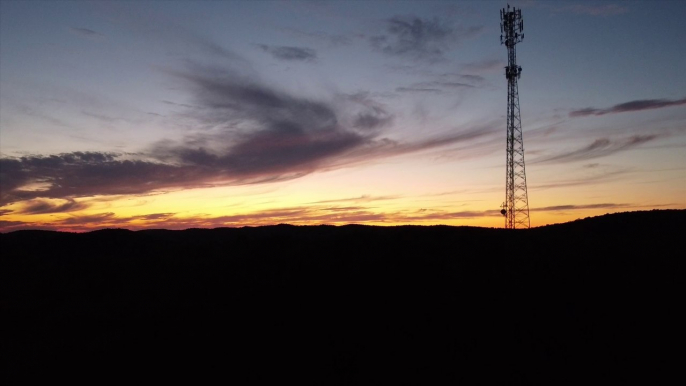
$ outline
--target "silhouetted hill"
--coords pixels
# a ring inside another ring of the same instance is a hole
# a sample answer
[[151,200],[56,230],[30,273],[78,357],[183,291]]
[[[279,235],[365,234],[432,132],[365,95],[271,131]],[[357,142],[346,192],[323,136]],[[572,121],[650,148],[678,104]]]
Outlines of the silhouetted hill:
[[101,384],[224,381],[242,384],[298,383],[323,385],[410,384],[507,384],[550,385],[664,383],[680,369],[682,319],[679,315],[683,299],[679,294],[684,275],[682,249],[686,220],[686,209],[613,214],[527,230],[512,231],[474,227],[275,226],[248,228],[131,231],[114,229],[78,234],[42,231],[18,231],[0,235],[0,298],[3,323],[0,345],[1,384],[28,384],[63,379],[73,383]]

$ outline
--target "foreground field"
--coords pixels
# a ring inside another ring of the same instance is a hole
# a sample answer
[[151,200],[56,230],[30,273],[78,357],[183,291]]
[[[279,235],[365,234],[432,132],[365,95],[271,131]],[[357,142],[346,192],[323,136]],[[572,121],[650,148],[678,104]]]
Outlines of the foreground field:
[[105,230],[82,234],[34,231],[0,234],[0,296],[3,324],[0,345],[1,384],[16,384],[63,380],[95,384],[112,384],[191,380],[199,382],[225,381],[243,384],[289,383],[326,385],[349,384],[519,384],[534,385],[659,383],[678,373],[683,299],[683,239],[686,228],[686,209],[614,214],[552,226],[518,231],[463,227],[278,226],[253,228],[173,231]]

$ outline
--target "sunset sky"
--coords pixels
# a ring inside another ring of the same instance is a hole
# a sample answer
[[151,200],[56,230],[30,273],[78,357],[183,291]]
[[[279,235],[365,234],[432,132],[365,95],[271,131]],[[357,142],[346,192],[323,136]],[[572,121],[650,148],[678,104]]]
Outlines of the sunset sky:
[[[1,1],[0,6],[0,232],[31,228],[79,231],[106,228],[211,228],[280,224],[458,225],[502,227],[505,221],[499,211],[505,197],[506,47],[500,44],[499,11],[505,1],[125,1]],[[526,1],[509,3],[522,9],[525,39],[517,47],[517,60],[523,69],[519,86],[531,226],[539,226],[614,212],[686,208],[686,1]]]

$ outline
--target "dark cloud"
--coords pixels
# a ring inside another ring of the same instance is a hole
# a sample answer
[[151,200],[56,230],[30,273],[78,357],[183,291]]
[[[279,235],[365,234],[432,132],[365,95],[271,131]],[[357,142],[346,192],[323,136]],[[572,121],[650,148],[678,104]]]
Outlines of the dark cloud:
[[637,111],[662,108],[666,107],[682,105],[686,104],[686,98],[676,100],[658,99],[640,100],[632,101],[616,105],[606,109],[586,108],[572,111],[568,114],[571,117],[592,116],[590,115],[599,116],[607,114]]
[[13,210],[5,209],[0,209],[0,216],[3,216],[14,212]]
[[[193,118],[202,125],[225,128],[220,133],[213,135],[199,135],[188,140],[178,143],[160,143],[150,152],[155,158],[179,164],[210,168],[230,178],[279,178],[289,175],[298,176],[315,170],[320,163],[331,157],[339,156],[347,151],[372,140],[373,134],[342,125],[339,113],[333,103],[296,97],[261,84],[225,73],[199,70],[178,75],[187,81],[201,109],[193,112]],[[374,124],[368,117],[358,121],[361,126]],[[370,116],[378,116],[374,109],[366,109],[365,113]]]
[[[137,194],[170,187],[196,183],[203,178],[202,170],[181,166],[176,166],[139,160],[125,160],[122,155],[110,153],[84,152],[76,152],[45,156],[28,156],[17,158],[0,158],[0,183],[3,189],[0,193],[0,205],[37,198],[69,198],[98,195]],[[39,188],[29,188],[37,184]]]
[[373,48],[391,56],[401,56],[430,61],[440,60],[448,49],[463,40],[477,35],[484,27],[476,26],[467,28],[454,26],[437,18],[431,19],[424,19],[414,16],[396,16],[385,21],[387,33],[371,37],[370,42]]
[[[374,129],[384,125],[392,117],[381,108],[358,97],[352,127],[343,126],[335,107],[326,102],[299,98],[225,72],[198,69],[177,75],[187,81],[199,107],[188,114],[199,124],[226,128],[218,133],[190,135],[181,142],[161,141],[144,154],[145,159],[128,159],[122,155],[108,153],[80,152],[46,156],[29,156],[17,158],[2,158],[0,174],[3,189],[0,204],[41,197],[48,198],[78,197],[103,194],[135,194],[178,187],[205,186],[227,184],[268,182],[294,178],[313,172],[330,159],[343,156],[345,152],[372,142],[377,133]],[[237,133],[233,125],[240,125],[245,129]],[[32,184],[39,184],[41,189],[27,189]]]
[[353,127],[361,129],[374,129],[385,126],[391,123],[393,116],[385,113],[382,114],[374,112],[368,112],[364,113],[359,113],[355,119]]
[[25,229],[29,228],[33,228],[33,226],[24,222],[20,221],[10,221],[0,220],[0,232],[9,232],[15,230]]
[[589,145],[579,149],[544,157],[537,158],[531,161],[532,164],[543,163],[560,163],[582,161],[607,156],[622,151],[628,150],[635,147],[658,138],[658,135],[635,135],[624,140],[618,141],[613,141],[607,138],[598,139]]
[[277,59],[289,61],[313,61],[317,59],[317,54],[315,50],[310,48],[286,46],[273,46],[261,44],[257,46],[264,51],[270,54]]
[[28,201],[21,210],[16,213],[23,214],[34,214],[57,213],[70,212],[84,209],[88,207],[86,203],[77,202],[73,199],[66,199],[64,203],[58,204],[47,201],[45,200],[37,199]]
[[388,112],[384,105],[369,97],[369,93],[364,92],[360,92],[355,94],[339,96],[347,106],[348,113],[353,119],[350,125],[365,132],[375,132],[379,129],[388,126],[393,122],[394,116]]
[[169,191],[175,189],[273,182],[296,178],[318,170],[325,170],[387,157],[468,141],[491,132],[492,128],[461,130],[413,142],[400,142],[382,137],[382,129],[392,122],[394,116],[366,93],[333,96],[330,100],[316,100],[298,97],[229,71],[196,67],[174,74],[191,94],[194,108],[184,108],[181,116],[197,128],[179,141],[163,140],[136,154],[126,154],[95,152],[76,152],[51,155],[30,155],[13,158],[0,158],[0,206],[21,201],[37,200],[27,204],[26,213],[65,212],[79,208],[75,200],[59,205],[37,199],[66,199],[102,195],[127,195]]

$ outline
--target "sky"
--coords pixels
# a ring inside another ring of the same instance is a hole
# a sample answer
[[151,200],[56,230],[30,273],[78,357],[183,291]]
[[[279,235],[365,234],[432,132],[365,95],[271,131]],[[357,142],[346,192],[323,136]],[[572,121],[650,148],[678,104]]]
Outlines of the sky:
[[[508,52],[500,42],[499,11],[507,2],[494,1],[0,1],[0,233],[21,229],[47,229],[78,232],[105,228],[170,229],[321,224],[505,226],[499,209],[505,198],[507,80],[503,74]],[[517,45],[517,62],[522,68],[519,90],[531,225],[535,227],[615,212],[686,208],[686,37],[684,1],[531,1],[510,2],[522,10],[525,39]]]

